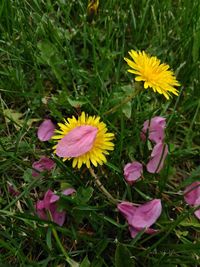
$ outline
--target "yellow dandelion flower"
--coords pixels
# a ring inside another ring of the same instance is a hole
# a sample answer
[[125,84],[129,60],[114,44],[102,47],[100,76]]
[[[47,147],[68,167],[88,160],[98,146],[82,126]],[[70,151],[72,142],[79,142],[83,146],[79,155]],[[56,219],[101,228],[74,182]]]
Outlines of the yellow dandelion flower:
[[87,11],[88,15],[94,15],[95,14],[96,16],[99,5],[99,0],[89,0],[88,2]]
[[89,116],[82,112],[81,116],[79,116],[77,120],[75,117],[69,118],[62,123],[58,123],[60,130],[55,130],[55,135],[51,138],[58,142],[54,147],[54,151],[56,155],[63,158],[63,160],[68,160],[73,159],[72,166],[80,168],[84,164],[86,164],[87,168],[90,168],[91,163],[96,167],[98,164],[101,165],[107,161],[105,155],[108,155],[110,151],[114,149],[114,145],[111,141],[115,138],[113,133],[108,133],[107,130],[106,124],[100,121],[100,116]]
[[176,79],[173,72],[169,69],[169,65],[160,62],[158,58],[154,56],[152,57],[147,54],[144,51],[140,52],[142,51],[137,52],[137,51],[132,50],[128,52],[132,59],[124,58],[127,63],[127,64],[132,68],[127,71],[136,75],[135,80],[136,81],[143,81],[144,83],[144,87],[145,89],[149,88],[149,87],[153,89],[154,92],[158,92],[159,94],[163,94],[168,100],[171,95],[171,93],[175,95],[178,95],[178,90],[173,86],[180,86],[180,84]]

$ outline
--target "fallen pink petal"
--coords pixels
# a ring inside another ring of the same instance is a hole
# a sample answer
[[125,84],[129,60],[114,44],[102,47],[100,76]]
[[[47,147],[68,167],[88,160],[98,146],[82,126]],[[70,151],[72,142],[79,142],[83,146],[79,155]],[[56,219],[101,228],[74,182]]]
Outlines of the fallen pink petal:
[[[200,220],[200,208],[194,212],[195,216]],[[199,206],[200,205],[200,201],[199,201],[197,206]]]
[[76,191],[74,188],[68,188],[64,190],[63,189],[62,194],[67,196],[70,195],[74,194]]
[[90,151],[93,146],[98,130],[96,127],[95,127],[87,125],[83,126],[79,126],[70,131],[70,132],[58,142],[56,149],[56,155],[60,157],[77,157],[82,155]]
[[17,196],[21,194],[20,193],[17,189],[15,189],[13,185],[9,183],[8,186],[8,190],[9,194],[13,196]]
[[133,163],[129,163],[125,165],[124,170],[124,177],[127,183],[132,184],[140,178],[143,172],[143,168],[142,164],[136,161],[131,162]]
[[126,219],[129,225],[129,229],[131,234],[132,239],[133,238],[141,231],[145,230],[145,233],[150,234],[157,232],[158,231],[151,228],[150,228],[157,220],[160,216],[162,211],[161,200],[159,199],[155,199],[146,203],[139,206],[139,207],[133,205],[135,204],[128,202],[124,202],[120,203],[117,207],[118,209]]
[[152,151],[149,162],[148,162],[146,167],[148,172],[153,173],[159,173],[163,167],[164,166],[164,162],[168,153],[168,147],[167,145],[162,143],[159,143],[155,145]]
[[[58,195],[54,194],[54,192],[49,189],[45,194],[43,200],[38,200],[36,204],[36,211],[39,217],[44,220],[48,220],[53,219],[51,220],[60,226],[61,226],[64,224],[66,213],[65,211],[58,211],[57,203],[60,198]],[[73,194],[75,191],[76,193],[75,189],[71,188],[69,188],[66,194],[69,195]],[[49,218],[48,212],[50,213],[50,217],[52,218]]]
[[165,136],[164,132],[166,125],[166,119],[162,117],[158,116],[156,116],[150,120],[146,120],[143,125],[143,127],[141,133],[141,138],[144,142],[148,136],[148,139],[155,143],[158,143],[163,142]]
[[46,157],[42,157],[38,160],[40,161],[36,161],[32,164],[33,172],[32,170],[32,175],[35,177],[39,176],[39,173],[43,171],[51,171],[55,166],[55,162],[53,160]]
[[[187,204],[188,204],[192,207],[196,207],[200,205],[200,183],[199,181],[195,181],[197,182],[194,182],[188,186],[186,188],[184,191],[184,198]],[[194,212],[194,213],[199,220],[200,218],[200,209],[199,209]]]
[[132,219],[133,217],[137,208],[133,203],[124,201],[125,202],[122,202],[119,204],[117,206],[118,209],[125,218],[130,226],[130,223],[131,225]]
[[55,126],[51,120],[49,119],[47,119],[43,121],[39,127],[37,133],[38,139],[41,141],[47,141],[51,139],[51,138],[54,134]]

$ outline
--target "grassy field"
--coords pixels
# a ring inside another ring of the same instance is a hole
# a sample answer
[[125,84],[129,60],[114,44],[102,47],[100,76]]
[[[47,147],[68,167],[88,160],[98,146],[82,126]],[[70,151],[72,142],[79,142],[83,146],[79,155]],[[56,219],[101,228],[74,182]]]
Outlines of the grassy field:
[[[110,266],[125,267],[136,266],[173,267],[199,266],[200,258],[200,222],[194,215],[194,208],[189,207],[184,201],[183,192],[186,186],[200,179],[200,43],[200,4],[198,0],[153,0],[149,1],[117,0],[100,0],[97,14],[88,14],[87,9],[88,1],[45,0],[0,0],[0,51],[1,61],[0,76],[1,112],[0,127],[1,131],[0,146],[0,266],[39,266],[43,267],[52,266],[97,267]],[[130,237],[126,221],[118,211],[116,205],[112,203],[95,183],[88,169],[84,165],[81,169],[73,168],[71,161],[64,162],[53,154],[53,141],[41,142],[36,135],[38,127],[44,119],[50,119],[56,124],[66,118],[79,115],[82,111],[100,117],[107,125],[109,132],[115,133],[115,148],[107,158],[107,163],[94,169],[102,184],[114,198],[141,204],[155,198],[162,199],[162,213],[154,227],[160,231],[151,236],[141,231],[134,239]],[[180,83],[179,94],[166,101],[163,95],[156,94],[151,90],[144,90],[124,105],[120,105],[133,89],[134,75],[127,72],[128,67],[124,59],[131,49],[145,51],[170,65]],[[163,116],[167,122],[165,141],[170,149],[163,170],[158,174],[151,174],[144,170],[143,178],[131,187],[124,181],[123,168],[126,163],[136,160],[146,164],[148,160],[147,145],[140,140],[140,132],[144,121],[154,116]],[[49,188],[59,193],[65,188],[72,186],[77,192],[73,197],[62,197],[60,205],[67,213],[65,222],[62,227],[52,222],[40,219],[35,212],[35,204]],[[32,166],[42,155],[54,159],[56,166],[51,172],[45,172],[36,177],[32,177]]]

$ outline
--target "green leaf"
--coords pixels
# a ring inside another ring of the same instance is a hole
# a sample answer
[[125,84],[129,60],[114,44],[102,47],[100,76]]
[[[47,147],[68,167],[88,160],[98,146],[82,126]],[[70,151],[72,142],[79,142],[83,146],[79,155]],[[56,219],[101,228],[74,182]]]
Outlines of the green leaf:
[[52,250],[52,233],[51,228],[48,228],[46,236],[46,242],[49,249]]
[[41,57],[43,61],[43,63],[48,63],[46,64],[51,65],[51,58],[56,54],[57,50],[55,46],[53,44],[46,40],[47,41],[43,41],[39,43],[38,42],[38,47],[41,53]]
[[88,102],[84,101],[85,100],[75,100],[68,97],[67,99],[69,103],[71,106],[76,108],[80,107]]
[[38,47],[40,51],[40,57],[38,57],[38,62],[44,64],[48,64],[51,68],[52,71],[60,84],[62,85],[63,89],[66,89],[66,86],[62,79],[64,76],[64,72],[61,66],[62,63],[63,65],[64,59],[58,50],[55,45],[47,40],[43,41],[38,43]]
[[191,227],[200,228],[200,224],[198,220],[194,217],[192,217],[190,218],[188,220],[188,218],[180,222],[180,225],[184,227]]
[[74,198],[75,202],[79,205],[83,205],[85,204],[89,201],[93,194],[93,190],[94,191],[92,187],[85,188],[81,187],[79,187],[77,191],[77,193]]
[[125,245],[119,244],[118,245],[115,252],[115,267],[133,267],[135,266],[135,262],[134,261],[131,257],[131,254],[127,247],[123,246]]
[[89,262],[87,255],[83,260],[80,265],[80,267],[90,267],[90,260]]
[[29,182],[33,180],[32,171],[32,169],[28,169],[30,168],[26,169],[23,175],[23,178],[25,182]]
[[134,85],[124,85],[126,86],[122,86],[121,88],[123,92],[125,92],[126,95],[131,95],[135,89],[133,86]]
[[[15,128],[18,130],[22,127],[25,122],[25,120],[21,118],[25,115],[22,113],[14,111],[16,110],[10,109],[4,109],[4,114],[6,123],[10,123],[10,122],[14,124]],[[35,122],[39,121],[39,119],[33,118],[26,120],[27,127],[28,125],[29,127]]]
[[127,102],[127,103],[123,105],[122,110],[122,111],[127,118],[130,119],[131,118],[132,108],[131,102]]
[[7,123],[12,122],[14,123],[15,127],[17,127],[19,130],[19,126],[20,128],[23,124],[22,119],[21,121],[21,117],[24,115],[22,113],[14,111],[13,109],[4,109],[4,112],[5,120]]

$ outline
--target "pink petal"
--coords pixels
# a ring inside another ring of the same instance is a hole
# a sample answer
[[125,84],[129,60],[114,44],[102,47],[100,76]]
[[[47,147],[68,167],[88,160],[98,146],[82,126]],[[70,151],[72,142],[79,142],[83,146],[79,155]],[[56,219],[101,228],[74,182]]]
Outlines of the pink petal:
[[153,200],[148,202],[138,207],[135,207],[133,203],[128,202],[124,202],[120,203],[117,207],[118,209],[126,219],[129,225],[129,230],[132,238],[134,238],[139,232],[144,230],[145,228],[145,233],[150,234],[157,232],[158,231],[151,228],[149,227],[153,224],[154,224],[161,214],[162,208],[160,199],[155,199]]
[[155,229],[149,228],[148,227],[145,231],[145,233],[150,234],[154,234],[159,232],[160,231]]
[[[200,205],[200,193],[199,196],[196,200],[194,204],[194,207],[196,207]],[[194,213],[199,220],[200,218],[200,207],[199,209],[194,212]],[[199,186],[199,188],[200,188],[200,187]]]
[[200,220],[200,209],[199,209],[194,212],[194,213],[196,217]]
[[11,184],[8,184],[8,190],[9,194],[15,197],[15,196],[19,196],[20,194],[20,192],[14,188],[15,187]]
[[140,231],[141,230],[138,230],[131,226],[129,226],[129,230],[132,238],[135,238],[136,236]]
[[52,214],[52,218],[54,222],[60,226],[62,226],[64,223],[66,215],[66,212],[64,211],[61,212],[56,210],[52,213],[50,214]]
[[[32,165],[32,167],[40,172],[45,171],[45,170],[48,171],[52,170],[55,166],[55,165],[54,161],[46,157],[41,157],[39,161],[34,162]],[[32,175],[36,177],[37,176],[40,174],[34,170],[33,169]]]
[[130,223],[130,225],[137,229],[149,228],[152,224],[154,224],[159,217],[161,213],[162,209],[161,203],[160,199],[155,199],[153,200],[148,202],[138,207],[135,212]]
[[36,206],[36,211],[39,217],[44,220],[49,220],[48,211],[49,211],[52,217],[52,220],[59,225],[62,226],[65,220],[66,212],[64,211],[59,211],[58,212],[56,203],[59,199],[59,196],[55,195],[50,189],[45,193],[44,198],[45,199],[37,201]]
[[38,200],[40,201],[37,201],[36,205],[36,209],[42,210],[43,208],[44,210],[44,201],[42,200]]
[[45,193],[44,197],[44,201],[43,199],[44,203],[44,208],[46,209],[50,209],[51,204],[52,206],[51,199],[55,194],[50,189]]
[[127,202],[121,202],[121,203],[117,205],[117,209],[121,212],[124,217],[125,217],[129,224],[132,222],[132,219],[137,209],[138,208],[134,206],[133,203]]
[[56,149],[56,155],[60,157],[77,157],[82,155],[90,151],[93,146],[98,130],[98,128],[92,126],[86,125],[82,126],[79,126],[70,131],[70,132],[58,142]]
[[165,118],[158,116],[156,116],[149,121],[149,120],[146,120],[143,125],[143,128],[141,132],[141,138],[144,142],[145,141],[147,136],[149,137],[147,138],[153,142],[158,143],[163,141],[164,139],[164,130],[166,126],[166,122]]
[[162,143],[159,143],[154,146],[154,147],[151,154],[151,158],[146,167],[147,167],[148,172],[153,173],[159,173],[160,171],[163,167],[165,159],[168,153],[168,147],[167,145]]
[[[144,228],[142,229],[143,228],[139,229],[135,228],[134,227],[130,225],[129,228],[130,233],[132,238],[136,238],[134,237],[140,232],[144,230]],[[149,234],[153,234],[159,232],[159,230],[151,229],[153,228],[147,228],[146,230],[145,228],[145,233]]]
[[194,182],[188,186],[186,188],[184,191],[184,198],[186,202],[187,204],[188,202],[188,204],[193,206],[195,203],[200,197],[200,183],[199,181],[195,181],[197,182]]
[[[69,189],[65,189],[63,192],[62,190],[62,194],[68,196],[66,195],[70,195],[76,192],[77,191],[73,188],[67,188]],[[50,202],[51,204],[57,202],[60,198],[58,195],[54,194],[50,197]]]
[[43,220],[47,220],[47,216],[45,211],[43,210],[38,210],[36,211],[39,218]]
[[51,196],[50,201],[51,204],[56,202],[61,198],[57,195],[55,194]]
[[47,141],[51,139],[51,138],[54,134],[55,126],[51,120],[49,119],[47,119],[42,122],[42,123],[39,127],[37,133],[38,139],[41,141]]
[[68,196],[66,195],[70,195],[76,192],[77,191],[73,188],[67,188],[69,189],[65,189],[62,193],[62,194]]
[[138,179],[141,177],[143,170],[142,164],[136,161],[134,161],[134,162],[126,164],[124,168],[124,173],[125,179],[128,183],[132,184],[133,183]]
[[36,208],[36,212],[39,218],[43,220],[46,220],[47,218],[46,213],[44,207],[44,201],[42,200],[38,200],[40,201],[37,201],[35,208]]

